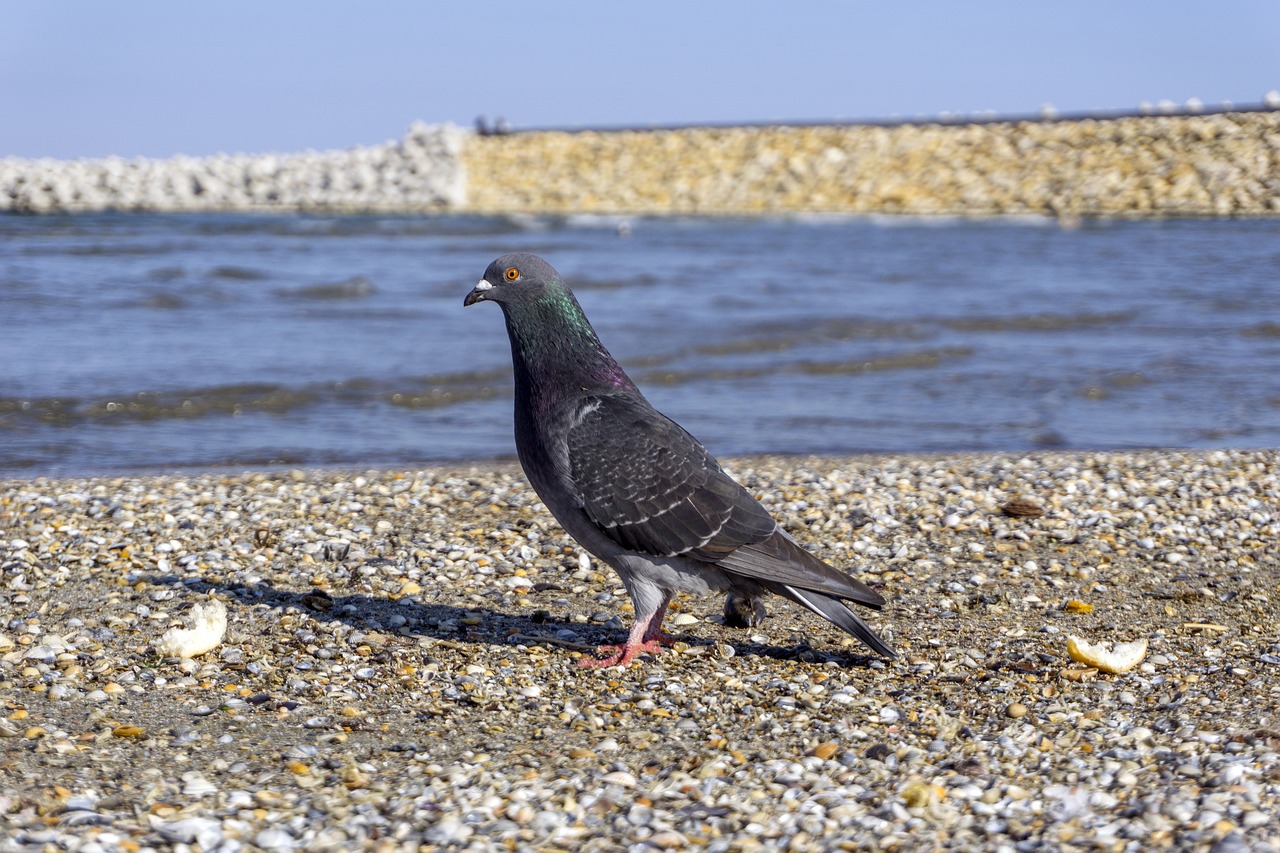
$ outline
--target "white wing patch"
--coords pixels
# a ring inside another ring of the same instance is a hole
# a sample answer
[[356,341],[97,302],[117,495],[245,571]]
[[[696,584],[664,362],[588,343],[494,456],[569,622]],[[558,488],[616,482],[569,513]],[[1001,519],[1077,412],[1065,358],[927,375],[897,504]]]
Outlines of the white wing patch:
[[580,408],[576,413],[573,422],[570,427],[571,429],[580,425],[588,416],[601,408],[601,402],[597,399],[593,399]]

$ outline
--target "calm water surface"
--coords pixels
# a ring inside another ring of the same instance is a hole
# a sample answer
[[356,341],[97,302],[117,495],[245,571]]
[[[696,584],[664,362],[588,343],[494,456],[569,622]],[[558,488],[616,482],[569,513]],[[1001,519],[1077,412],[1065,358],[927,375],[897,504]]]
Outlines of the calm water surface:
[[512,455],[509,351],[498,308],[484,304],[464,310],[461,301],[493,257],[513,249],[541,253],[566,276],[606,344],[656,404],[721,454],[1131,447],[1280,447],[1280,221],[1109,222],[1067,230],[1046,221],[935,221],[852,218],[780,219],[631,219],[583,218],[358,217],[118,214],[69,217],[0,216],[0,472],[22,476],[267,465],[383,466]]

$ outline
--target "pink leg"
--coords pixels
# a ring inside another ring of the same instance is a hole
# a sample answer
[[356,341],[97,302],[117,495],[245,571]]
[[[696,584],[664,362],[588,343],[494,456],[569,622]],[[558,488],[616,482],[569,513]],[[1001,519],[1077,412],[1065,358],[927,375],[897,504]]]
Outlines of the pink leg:
[[600,654],[613,653],[601,659],[582,658],[578,661],[580,665],[590,667],[628,666],[633,659],[641,652],[656,653],[661,650],[661,644],[674,642],[673,638],[662,633],[661,626],[667,606],[665,602],[660,608],[646,618],[637,618],[624,644],[600,646],[598,650]]

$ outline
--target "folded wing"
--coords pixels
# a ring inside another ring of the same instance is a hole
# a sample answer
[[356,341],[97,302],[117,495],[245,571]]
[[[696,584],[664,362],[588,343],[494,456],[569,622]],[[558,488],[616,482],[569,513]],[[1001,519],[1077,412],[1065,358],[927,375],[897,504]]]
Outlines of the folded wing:
[[[584,512],[607,535],[624,548],[656,556],[682,555],[712,563],[731,572],[760,582],[814,592],[880,609],[885,600],[867,586],[817,559],[783,532],[764,507],[726,473],[698,441],[639,397],[619,395],[590,397],[583,401],[568,437],[570,473]],[[826,612],[792,595],[787,596],[831,619]]]

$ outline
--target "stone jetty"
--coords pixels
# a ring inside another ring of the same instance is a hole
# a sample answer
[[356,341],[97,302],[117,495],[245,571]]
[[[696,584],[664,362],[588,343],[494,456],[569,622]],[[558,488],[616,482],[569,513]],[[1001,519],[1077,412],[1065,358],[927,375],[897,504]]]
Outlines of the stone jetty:
[[1147,115],[1079,119],[912,123],[896,125],[795,125],[527,132],[479,134],[449,125],[412,124],[403,139],[342,151],[154,159],[39,160],[0,158],[0,210],[41,213],[107,210],[188,211],[297,211],[666,215],[828,213],[853,214],[1256,217],[1280,214],[1280,109],[1207,114]]

